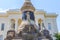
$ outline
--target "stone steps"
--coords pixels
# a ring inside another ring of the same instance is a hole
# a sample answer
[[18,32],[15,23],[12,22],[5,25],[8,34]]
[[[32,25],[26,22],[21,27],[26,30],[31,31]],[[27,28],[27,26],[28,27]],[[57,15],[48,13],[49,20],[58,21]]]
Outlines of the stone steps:
[[44,40],[50,40],[48,39],[41,39]]
[[[14,40],[23,40],[21,39],[11,39]],[[50,40],[48,39],[41,39],[44,40]]]
[[11,39],[14,40],[23,40],[21,39]]

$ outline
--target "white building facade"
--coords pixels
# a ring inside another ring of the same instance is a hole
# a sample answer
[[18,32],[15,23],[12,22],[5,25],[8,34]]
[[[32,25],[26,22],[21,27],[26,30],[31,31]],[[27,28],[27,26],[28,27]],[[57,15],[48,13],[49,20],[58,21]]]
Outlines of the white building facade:
[[[13,9],[9,10],[5,13],[0,13],[0,39],[2,40],[3,39],[4,40],[5,37],[6,39],[7,31],[11,29],[11,28],[15,28],[14,29],[16,32],[17,33],[19,25],[21,24],[22,20],[22,11],[19,9]],[[48,13],[42,10],[35,10],[34,12],[36,25],[39,26],[39,23],[42,31],[44,26],[47,30],[49,30],[50,33],[53,38],[53,35],[58,32],[56,18],[57,20],[57,14],[55,13]],[[14,27],[12,27],[12,26],[13,26]]]

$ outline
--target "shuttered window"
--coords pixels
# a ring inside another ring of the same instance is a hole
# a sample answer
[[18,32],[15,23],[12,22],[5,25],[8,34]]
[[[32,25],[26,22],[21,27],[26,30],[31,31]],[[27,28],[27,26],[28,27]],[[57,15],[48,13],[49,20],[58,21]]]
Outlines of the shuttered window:
[[51,23],[48,23],[48,29],[51,30]]
[[3,22],[1,25],[1,29],[3,32],[5,24]]

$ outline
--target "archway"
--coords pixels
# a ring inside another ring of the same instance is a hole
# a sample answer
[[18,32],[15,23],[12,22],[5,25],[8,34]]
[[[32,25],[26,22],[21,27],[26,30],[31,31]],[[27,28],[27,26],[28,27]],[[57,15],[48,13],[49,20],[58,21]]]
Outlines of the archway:
[[11,19],[11,28],[14,29],[15,29],[15,19]]
[[39,29],[40,31],[41,29],[42,20],[40,19],[38,19],[38,23]]

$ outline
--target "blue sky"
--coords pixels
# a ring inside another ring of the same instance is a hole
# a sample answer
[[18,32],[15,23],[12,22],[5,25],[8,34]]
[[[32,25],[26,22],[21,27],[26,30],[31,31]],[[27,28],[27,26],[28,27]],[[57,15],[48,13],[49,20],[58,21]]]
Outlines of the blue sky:
[[[57,24],[59,32],[60,32],[60,24],[59,26],[60,22],[60,0],[31,0],[33,5],[35,6],[35,8],[40,10],[41,9],[45,10],[46,11],[48,12],[46,13],[57,13],[58,15],[57,20]],[[0,0],[0,9],[1,13],[3,11],[5,11],[9,9],[20,9],[22,6],[24,2],[24,0]]]

